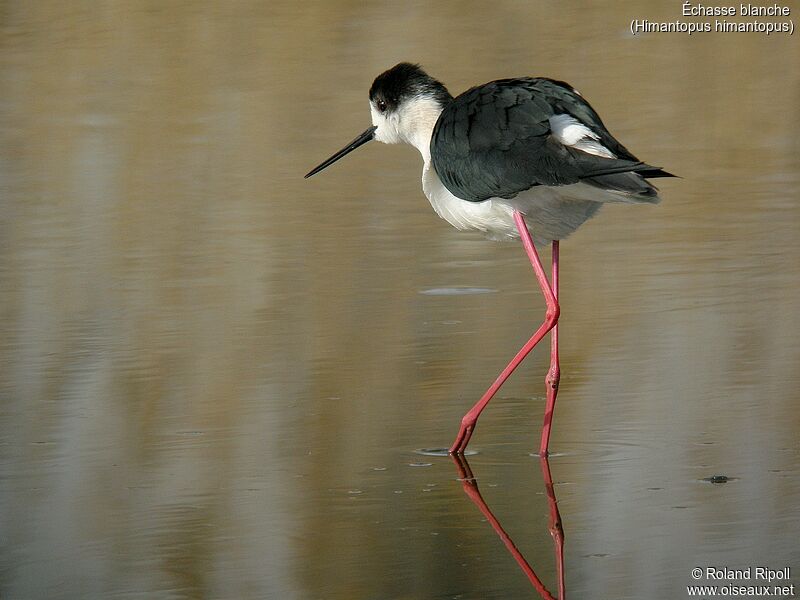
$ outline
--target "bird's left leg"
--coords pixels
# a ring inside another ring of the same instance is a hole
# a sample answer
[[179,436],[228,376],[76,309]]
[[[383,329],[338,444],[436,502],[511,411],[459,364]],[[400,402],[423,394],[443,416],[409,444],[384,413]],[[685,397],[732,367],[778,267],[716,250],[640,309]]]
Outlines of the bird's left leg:
[[463,453],[467,446],[475,427],[478,418],[485,407],[505,381],[539,341],[557,324],[560,310],[557,300],[548,280],[523,216],[520,212],[514,211],[514,219],[524,247],[532,265],[547,306],[545,320],[529,340],[519,351],[473,408],[462,418],[460,430],[453,444],[450,449],[450,453]]

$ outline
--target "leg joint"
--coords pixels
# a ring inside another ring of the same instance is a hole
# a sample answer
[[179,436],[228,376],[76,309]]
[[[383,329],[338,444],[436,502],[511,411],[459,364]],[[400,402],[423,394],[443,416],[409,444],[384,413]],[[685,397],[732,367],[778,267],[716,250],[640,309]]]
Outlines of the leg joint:
[[558,390],[560,379],[560,370],[557,366],[549,370],[545,380],[546,387],[551,389]]
[[546,312],[546,321],[548,324],[555,325],[558,321],[560,314],[560,307],[557,300],[553,306],[548,306]]

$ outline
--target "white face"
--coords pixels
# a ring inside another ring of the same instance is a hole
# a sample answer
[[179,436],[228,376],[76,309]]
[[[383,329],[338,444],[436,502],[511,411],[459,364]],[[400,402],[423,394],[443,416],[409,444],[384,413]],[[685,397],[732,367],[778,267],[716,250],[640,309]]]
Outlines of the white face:
[[428,155],[431,133],[438,117],[442,110],[442,106],[432,98],[427,96],[419,96],[405,100],[394,110],[390,109],[381,113],[374,102],[370,102],[370,108],[372,124],[377,127],[373,139],[387,144],[408,143],[418,148],[424,157]]
[[374,139],[380,142],[388,144],[394,144],[406,141],[401,137],[400,130],[400,110],[395,111],[387,110],[381,114],[374,101],[370,101],[370,108],[372,124],[377,127],[374,135]]

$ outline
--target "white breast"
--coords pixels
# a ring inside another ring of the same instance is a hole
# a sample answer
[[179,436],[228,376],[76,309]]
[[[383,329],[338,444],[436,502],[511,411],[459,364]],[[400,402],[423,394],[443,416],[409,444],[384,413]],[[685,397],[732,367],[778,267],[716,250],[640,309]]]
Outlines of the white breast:
[[475,230],[483,232],[492,239],[508,239],[518,236],[513,218],[513,209],[508,202],[495,198],[479,202],[468,202],[453,195],[442,183],[430,163],[426,162],[423,169],[422,180],[423,190],[436,213],[457,229],[462,230]]

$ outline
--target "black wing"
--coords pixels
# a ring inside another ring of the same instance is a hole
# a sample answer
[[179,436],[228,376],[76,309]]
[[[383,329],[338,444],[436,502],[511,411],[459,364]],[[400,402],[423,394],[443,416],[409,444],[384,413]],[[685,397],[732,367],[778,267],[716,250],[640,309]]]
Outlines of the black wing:
[[[536,185],[569,185],[585,179],[604,188],[603,177],[608,184],[615,174],[636,172],[644,177],[671,176],[655,167],[642,163],[610,134],[595,111],[578,93],[565,83],[543,78],[522,78],[495,81],[466,91],[445,107],[434,128],[431,140],[432,164],[445,187],[456,196],[469,201],[478,202],[493,197],[510,198]],[[591,130],[597,137],[597,141],[618,158],[601,157],[561,143],[552,135],[549,118],[557,115],[569,115]]]

